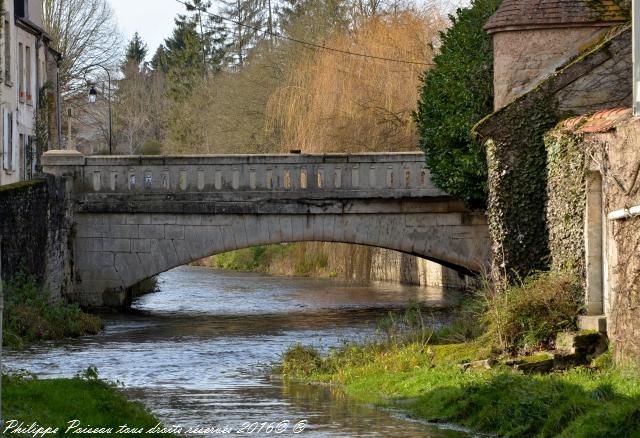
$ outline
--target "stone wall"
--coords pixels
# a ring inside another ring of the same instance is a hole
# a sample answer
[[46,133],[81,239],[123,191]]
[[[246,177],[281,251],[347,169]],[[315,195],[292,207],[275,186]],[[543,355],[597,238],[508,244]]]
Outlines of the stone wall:
[[619,362],[633,361],[640,365],[640,328],[637,323],[640,317],[640,216],[615,221],[608,217],[612,212],[631,208],[640,204],[640,120],[633,118],[630,110],[612,110],[569,120],[547,136],[549,159],[549,176],[547,217],[550,231],[550,247],[554,268],[571,267],[580,274],[585,284],[585,313],[592,315],[606,314],[609,336],[615,346],[614,351]]
[[450,269],[428,260],[395,251],[373,248],[371,254],[370,280],[379,281],[395,282],[405,284],[432,287],[463,288],[467,287],[467,277],[457,271]]
[[473,130],[486,143],[489,169],[489,224],[492,241],[492,274],[497,279],[523,277],[532,271],[548,268],[549,254],[549,239],[545,211],[547,200],[547,153],[544,143],[544,135],[564,118],[586,112],[631,105],[631,30],[629,26],[613,28],[607,36],[539,84],[530,92],[515,98],[512,102],[481,121]]
[[[486,219],[482,213],[436,211],[419,213],[415,207],[411,213],[386,213],[378,209],[380,204],[364,202],[353,207],[361,213],[335,214],[316,213],[312,214],[194,214],[178,213],[168,214],[146,213],[74,213],[75,231],[74,243],[75,271],[73,301],[92,307],[118,307],[124,302],[126,289],[140,281],[179,266],[213,255],[247,247],[290,242],[338,242],[386,248],[422,256],[470,271],[484,271],[488,257],[488,243]],[[387,206],[395,211],[404,211],[400,204]],[[422,207],[428,210],[429,202]]]
[[17,273],[22,270],[35,275],[39,281],[50,293],[53,299],[60,298],[66,288],[70,270],[69,245],[70,219],[71,210],[66,203],[65,186],[51,177],[45,180],[36,180],[0,187],[0,219],[1,277],[3,281],[8,281]]
[[505,32],[499,32],[494,35],[494,104],[496,109],[500,108],[517,96],[529,91],[542,80],[551,74],[559,67],[600,38],[609,27],[591,27],[585,27],[538,29],[529,29]]
[[[604,286],[605,309],[608,319],[609,335],[615,345],[614,351],[619,361],[633,361],[640,365],[640,279],[640,217],[636,216],[623,220],[605,220],[604,251],[605,256],[604,269],[606,274]],[[628,115],[626,120],[619,122],[616,129],[604,133],[589,135],[585,140],[586,146],[591,152],[592,159],[591,168],[602,174],[603,208],[606,215],[615,211],[640,205],[640,121]]]

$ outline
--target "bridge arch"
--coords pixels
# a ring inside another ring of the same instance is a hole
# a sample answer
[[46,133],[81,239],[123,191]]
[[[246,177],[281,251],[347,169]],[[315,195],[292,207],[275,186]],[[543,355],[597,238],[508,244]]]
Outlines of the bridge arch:
[[378,214],[374,213],[293,215],[289,214],[220,214],[216,215],[178,214],[77,214],[74,249],[77,301],[88,306],[116,305],[123,300],[125,290],[143,280],[171,269],[217,254],[260,245],[314,241],[348,243],[390,249],[424,258],[464,272],[478,272],[484,269],[487,246],[485,241],[486,225],[484,214],[435,212]]
[[49,151],[43,157],[44,172],[66,180],[72,206],[73,238],[73,290],[69,299],[85,306],[117,306],[123,299],[125,290],[140,281],[171,269],[211,255],[259,245],[313,241],[349,243],[390,249],[417,256],[466,272],[481,272],[487,268],[490,246],[485,213],[470,211],[461,203],[434,186],[423,154],[413,153],[282,155],[170,156],[147,157],[139,156],[89,157],[70,151]]

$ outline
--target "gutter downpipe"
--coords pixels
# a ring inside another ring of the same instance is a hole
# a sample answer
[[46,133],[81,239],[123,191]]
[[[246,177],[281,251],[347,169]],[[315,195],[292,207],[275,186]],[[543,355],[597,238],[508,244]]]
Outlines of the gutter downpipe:
[[607,218],[611,221],[627,219],[638,216],[640,216],[640,205],[633,207],[614,211],[608,214]]

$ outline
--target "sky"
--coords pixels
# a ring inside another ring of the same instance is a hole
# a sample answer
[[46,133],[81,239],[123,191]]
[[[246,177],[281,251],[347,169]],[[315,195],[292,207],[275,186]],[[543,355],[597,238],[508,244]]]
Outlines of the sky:
[[[177,14],[185,12],[185,6],[174,0],[108,0],[114,10],[119,27],[126,41],[130,40],[136,30],[149,47],[148,57],[151,58],[159,45],[163,43],[165,38],[171,35],[174,25],[174,19]],[[469,4],[469,0],[441,0],[442,4],[452,8]]]
[[174,0],[108,0],[114,10],[118,25],[126,41],[130,40],[136,30],[149,47],[149,57],[151,57],[157,48],[171,33],[173,29],[175,16],[179,13],[184,13],[185,7]]

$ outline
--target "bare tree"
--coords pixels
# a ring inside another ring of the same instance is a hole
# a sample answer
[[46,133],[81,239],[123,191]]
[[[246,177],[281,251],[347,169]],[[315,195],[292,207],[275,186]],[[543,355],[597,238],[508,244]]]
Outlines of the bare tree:
[[133,63],[128,63],[123,68],[124,78],[118,81],[118,89],[116,95],[116,101],[114,105],[116,114],[116,130],[118,134],[118,144],[120,151],[129,154],[148,153],[149,144],[160,143],[162,127],[166,125],[167,99],[163,92],[163,75],[146,69],[141,70]]
[[43,6],[43,20],[45,29],[52,38],[55,46],[62,54],[63,58],[60,67],[60,83],[66,95],[73,94],[74,90],[84,85],[83,80],[90,66],[98,64],[114,69],[121,58],[122,40],[115,21],[113,11],[106,0],[42,0]]

